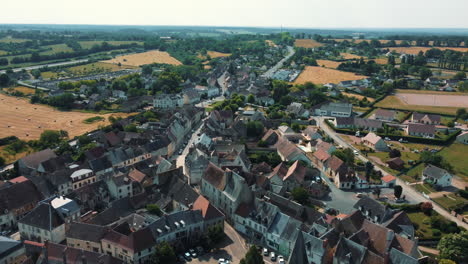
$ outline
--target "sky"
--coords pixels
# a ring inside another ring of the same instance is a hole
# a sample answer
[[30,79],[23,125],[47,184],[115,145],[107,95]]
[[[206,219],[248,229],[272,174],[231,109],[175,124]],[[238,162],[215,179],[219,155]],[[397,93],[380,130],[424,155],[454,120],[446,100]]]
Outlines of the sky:
[[111,25],[178,25],[211,26],[270,27],[329,28],[468,28],[468,0],[313,0],[163,0],[27,0],[3,0],[1,6],[0,24],[88,24]]

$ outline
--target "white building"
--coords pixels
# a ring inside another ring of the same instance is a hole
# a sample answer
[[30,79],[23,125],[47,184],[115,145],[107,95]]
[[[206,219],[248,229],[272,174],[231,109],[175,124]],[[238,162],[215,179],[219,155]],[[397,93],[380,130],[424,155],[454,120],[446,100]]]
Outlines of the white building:
[[468,144],[468,131],[466,132],[464,132],[456,137],[456,140],[461,143],[466,144]]
[[184,99],[181,95],[177,94],[176,95],[166,94],[160,94],[162,95],[157,95],[154,99],[153,104],[155,108],[166,109],[170,109],[180,107],[184,105]]
[[453,177],[450,173],[445,170],[432,165],[427,165],[429,166],[426,166],[422,173],[422,180],[426,182],[426,181],[435,185],[438,185],[442,187],[446,187],[451,186],[451,182]]

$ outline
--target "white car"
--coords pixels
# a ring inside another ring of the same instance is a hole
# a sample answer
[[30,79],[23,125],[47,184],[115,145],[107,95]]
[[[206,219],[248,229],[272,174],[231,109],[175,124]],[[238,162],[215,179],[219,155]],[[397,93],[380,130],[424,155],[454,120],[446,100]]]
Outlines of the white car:
[[270,258],[272,261],[276,261],[276,256],[274,252],[271,252],[270,254]]
[[355,150],[353,151],[354,155],[357,155],[355,156],[359,155],[359,152],[357,150]]
[[285,264],[285,261],[283,256],[281,254],[279,257],[278,255],[278,260],[279,264]]
[[264,256],[268,256],[268,249],[267,248],[263,248],[263,254]]

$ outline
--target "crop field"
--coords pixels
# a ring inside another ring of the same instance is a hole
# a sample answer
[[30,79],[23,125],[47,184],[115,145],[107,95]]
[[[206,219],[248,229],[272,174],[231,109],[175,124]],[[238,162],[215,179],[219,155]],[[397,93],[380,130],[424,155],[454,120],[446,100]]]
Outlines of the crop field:
[[323,44],[316,41],[312,39],[296,39],[294,45],[296,47],[310,48],[314,48],[323,46]]
[[95,62],[97,63],[93,63],[76,66],[65,69],[65,71],[74,74],[83,74],[83,75],[99,73],[106,72],[110,72],[117,71],[125,69],[131,69],[136,68],[138,67],[125,65],[119,66],[116,64],[107,63],[101,62]]
[[362,75],[357,75],[353,73],[346,72],[315,66],[307,66],[298,77],[294,83],[303,84],[306,82],[311,82],[317,84],[334,83],[338,83],[342,81],[363,79],[367,77]]
[[5,43],[19,43],[28,41],[28,39],[20,39],[8,37],[4,37],[6,38],[2,38],[1,37],[0,42]]
[[[79,43],[82,48],[85,49],[90,49],[95,45],[99,45],[103,43],[105,41],[80,41]],[[139,45],[143,45],[143,42],[139,41],[106,41],[108,44],[113,45],[122,45],[127,44],[136,43]]]
[[31,88],[22,86],[16,86],[18,87],[8,88],[7,91],[10,92],[17,91],[22,93],[26,95],[34,94],[35,92],[35,90]]
[[437,94],[410,93],[396,93],[396,97],[398,97],[403,103],[411,105],[437,106],[442,107],[448,106],[455,107],[463,107],[468,108],[468,95],[464,96],[459,95]]
[[46,51],[39,53],[42,55],[49,55],[58,53],[63,52],[73,52],[73,49],[69,47],[65,44],[57,44],[53,45],[43,46],[46,48],[51,50]]
[[317,63],[318,65],[323,67],[336,69],[342,62],[338,62],[329,60],[317,60]]
[[271,40],[265,40],[265,42],[266,42],[268,46],[272,47],[276,47],[277,45]]
[[412,94],[424,94],[443,95],[457,95],[468,96],[468,93],[460,92],[452,92],[442,91],[426,90],[422,90],[404,89],[396,89],[396,92],[401,94],[405,93]]
[[176,59],[172,57],[169,53],[156,50],[141,53],[119,56],[115,57],[114,59],[103,61],[101,61],[107,63],[116,64],[121,63],[121,65],[138,66],[150,64],[155,63],[167,64],[178,65],[182,65],[182,63]]
[[0,50],[0,56],[6,55],[8,53],[6,51],[2,50]]
[[354,55],[356,54],[346,53],[341,53],[340,55],[345,59],[349,60],[354,59],[359,59],[363,56]]
[[417,54],[421,51],[425,52],[430,49],[435,48],[442,50],[446,50],[448,49],[461,52],[467,52],[468,50],[468,48],[456,47],[393,47],[395,48],[390,48],[390,51],[394,51],[398,53],[413,54]]
[[345,96],[350,97],[357,98],[359,100],[363,100],[361,99],[368,98],[366,99],[370,102],[374,102],[375,100],[374,98],[368,97],[363,96],[358,94],[350,93],[343,92],[342,94]]
[[376,62],[377,64],[384,65],[388,63],[388,59],[386,58],[378,58],[374,59],[367,59],[366,61],[372,60]]
[[[73,112],[63,112],[47,106],[30,104],[26,99],[7,96],[0,93],[0,138],[14,135],[21,139],[29,140],[38,139],[41,133],[45,130],[64,130],[68,131],[70,138],[77,136],[96,129],[101,125],[109,125],[108,117],[112,115],[114,116],[127,117],[129,114],[120,113],[99,115],[91,113]],[[100,116],[106,119],[102,121],[89,124],[82,123],[85,120],[96,116]]]
[[418,111],[430,113],[443,114],[450,115],[454,115],[459,107],[442,106],[424,105],[411,105],[404,102],[396,96],[392,95],[387,97],[373,106],[376,107],[394,109],[413,111]]

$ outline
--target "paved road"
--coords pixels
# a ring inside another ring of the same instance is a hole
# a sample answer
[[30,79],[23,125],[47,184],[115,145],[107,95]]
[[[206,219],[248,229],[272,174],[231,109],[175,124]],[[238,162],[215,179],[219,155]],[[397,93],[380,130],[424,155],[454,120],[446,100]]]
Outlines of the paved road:
[[[23,69],[28,71],[31,70],[38,69],[42,68],[46,66],[51,67],[60,66],[71,65],[80,63],[87,62],[90,60],[88,59],[80,59],[82,60],[69,61],[56,63],[44,64],[26,67],[18,68],[13,69],[13,72],[18,72],[23,70]],[[5,70],[1,70],[0,73],[4,73],[7,71]]]
[[[457,225],[464,227],[466,229],[468,229],[468,224],[461,221],[452,215],[444,209],[435,203],[428,199],[423,196],[418,192],[401,180],[397,177],[396,183],[403,187],[403,193],[406,197],[406,198],[410,203],[431,202],[435,211],[446,218],[457,223]],[[346,141],[341,138],[338,134],[325,123],[325,117],[316,117],[315,119],[320,128],[338,144],[344,147],[349,148],[356,150],[353,146]],[[388,175],[388,173],[376,165],[374,166],[376,170],[381,171],[383,175]],[[365,157],[360,154],[356,156],[364,162],[370,161]]]
[[198,134],[200,133],[204,125],[204,121],[209,117],[204,117],[206,118],[203,118],[199,127],[193,132],[191,137],[188,142],[183,151],[182,154],[177,157],[176,164],[177,167],[183,167],[183,171],[184,175],[187,175],[185,163],[185,159],[189,151],[190,146],[199,138]]
[[264,73],[262,76],[267,78],[271,78],[276,71],[282,67],[283,67],[284,62],[288,60],[290,58],[295,54],[295,51],[293,47],[289,46],[287,46],[288,54],[274,66]]

